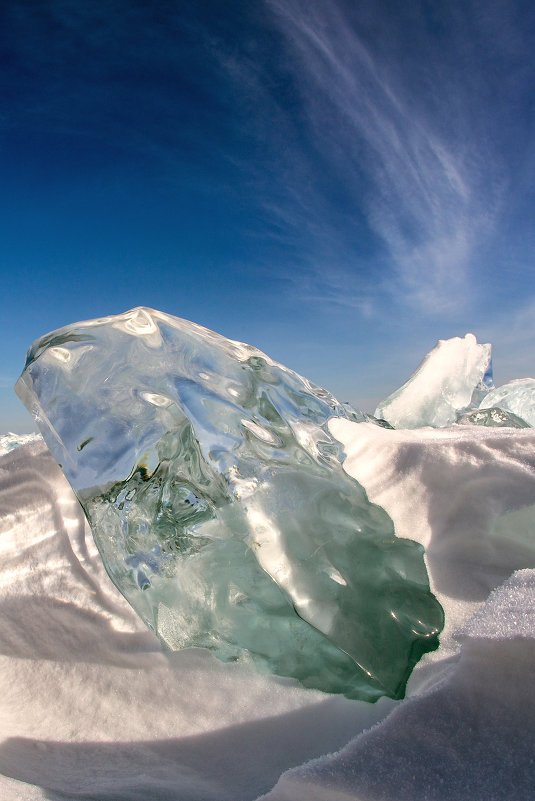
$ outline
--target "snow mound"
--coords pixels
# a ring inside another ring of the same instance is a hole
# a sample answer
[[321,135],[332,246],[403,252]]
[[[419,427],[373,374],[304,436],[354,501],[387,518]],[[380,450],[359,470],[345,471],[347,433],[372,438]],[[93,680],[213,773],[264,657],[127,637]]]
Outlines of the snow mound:
[[507,801],[533,797],[535,722],[535,697],[532,674],[535,657],[535,614],[533,610],[534,570],[524,570],[516,574],[491,596],[489,600],[459,634],[463,641],[461,656],[447,677],[432,689],[403,703],[382,723],[356,738],[337,754],[323,757],[283,775],[274,790],[261,798],[269,801],[410,801],[421,798],[427,801]]

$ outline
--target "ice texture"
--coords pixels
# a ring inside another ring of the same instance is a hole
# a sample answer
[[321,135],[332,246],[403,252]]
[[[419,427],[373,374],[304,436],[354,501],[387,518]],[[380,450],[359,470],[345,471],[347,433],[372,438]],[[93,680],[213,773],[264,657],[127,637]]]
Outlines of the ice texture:
[[533,743],[535,739],[535,698],[532,679],[535,656],[535,571],[526,569],[515,574],[490,595],[489,599],[456,634],[462,645],[461,654],[428,689],[399,705],[383,723],[359,735],[338,752],[321,757],[284,773],[273,790],[256,801],[424,801],[514,801],[533,798]]
[[425,357],[417,369],[405,384],[380,403],[375,412],[375,417],[384,419],[395,428],[413,429],[427,426],[442,427],[454,423],[460,413],[472,407],[476,407],[492,386],[491,344],[478,344],[475,336],[469,332],[464,338],[458,337],[440,341]]
[[491,407],[472,410],[458,416],[456,423],[463,425],[476,425],[488,427],[527,428],[531,427],[526,421],[511,412],[502,409],[497,407]]
[[22,435],[16,434],[9,432],[0,436],[0,456],[1,456],[24,445],[34,442],[43,440],[40,434],[33,433]]
[[81,501],[109,576],[141,617],[170,649],[205,646],[223,660],[252,659],[262,670],[296,678],[306,686],[372,700],[382,695],[401,697],[411,669],[423,653],[437,647],[444,611],[430,591],[421,544],[396,537],[390,517],[383,509],[370,503],[363,488],[341,468],[342,448],[326,426],[333,416],[348,418],[346,410],[331,395],[247,344],[231,341],[196,324],[141,307],[123,314],[68,326],[34,343],[16,391],[34,416],[46,442]]
[[535,426],[535,379],[531,378],[523,378],[514,380],[491,391],[484,397],[480,403],[480,408],[485,409],[489,407],[497,407],[513,414],[525,421],[532,427]]

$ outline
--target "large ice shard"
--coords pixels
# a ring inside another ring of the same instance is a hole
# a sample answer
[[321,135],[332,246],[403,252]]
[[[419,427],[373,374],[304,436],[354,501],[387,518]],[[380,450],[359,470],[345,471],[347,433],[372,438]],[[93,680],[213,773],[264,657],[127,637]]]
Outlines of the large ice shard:
[[261,669],[296,678],[306,686],[372,700],[384,694],[399,698],[414,664],[423,653],[436,647],[443,622],[442,609],[430,591],[421,545],[395,536],[392,521],[384,510],[370,503],[362,487],[345,473],[341,465],[341,446],[328,431],[328,419],[348,413],[332,396],[250,346],[229,340],[198,325],[141,307],[115,317],[107,317],[66,327],[34,343],[16,390],[34,416],[47,443],[81,501],[109,575],[140,616],[170,649],[205,646],[223,660],[252,659]]
[[426,356],[414,373],[405,384],[380,403],[374,413],[376,417],[384,419],[395,428],[411,429],[428,426],[435,427],[447,426],[455,422],[459,414],[468,409],[476,407],[492,386],[491,344],[478,344],[475,336],[469,332],[464,338],[458,337],[440,341]]
[[497,407],[513,414],[525,421],[531,427],[535,426],[535,379],[531,378],[523,378],[514,380],[491,391],[484,397],[480,403],[480,409],[486,409],[490,407]]

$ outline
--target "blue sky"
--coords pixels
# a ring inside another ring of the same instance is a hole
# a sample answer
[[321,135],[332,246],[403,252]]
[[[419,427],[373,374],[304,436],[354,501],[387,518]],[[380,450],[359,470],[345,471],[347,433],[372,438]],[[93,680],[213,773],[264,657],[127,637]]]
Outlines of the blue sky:
[[0,430],[30,431],[32,423],[12,390],[33,339],[69,323],[145,305],[201,323],[232,338],[247,341],[345,399],[372,412],[376,402],[402,383],[437,339],[474,332],[481,341],[492,341],[496,383],[535,373],[535,89],[535,5],[517,0],[391,2],[384,0],[203,0],[197,2],[121,0],[93,3],[78,0],[4,0],[0,12],[0,258],[2,343],[0,353]]

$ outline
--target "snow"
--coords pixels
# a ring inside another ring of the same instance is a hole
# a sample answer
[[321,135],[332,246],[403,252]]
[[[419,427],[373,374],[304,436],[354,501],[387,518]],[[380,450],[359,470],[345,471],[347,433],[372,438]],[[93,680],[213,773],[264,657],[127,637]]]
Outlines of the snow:
[[[346,456],[345,469],[365,487],[370,500],[386,509],[394,521],[397,535],[419,541],[426,549],[426,559],[432,588],[445,610],[446,624],[441,637],[441,649],[426,659],[441,659],[447,652],[457,652],[458,648],[451,636],[488,596],[491,591],[508,578],[514,570],[535,566],[535,510],[532,506],[535,496],[535,430],[454,426],[446,429],[388,430],[369,423],[358,424],[334,418],[330,423],[331,433],[343,443]],[[514,514],[523,515],[523,525],[503,527],[503,520]]]
[[[373,801],[447,801],[490,801],[533,798],[533,778],[535,774],[535,696],[532,674],[535,655],[535,616],[533,612],[533,591],[535,587],[535,570],[525,570],[518,573],[493,595],[462,633],[463,647],[460,657],[441,681],[424,693],[410,698],[398,706],[386,721],[356,738],[337,754],[326,756],[286,773],[272,792],[263,797],[270,801],[307,801],[314,799]],[[517,614],[522,624],[518,628],[514,622]]]
[[[137,799],[194,801],[254,799],[271,788],[285,769],[343,746],[349,738],[383,718],[395,703],[385,700],[374,706],[299,688],[294,682],[261,676],[245,665],[220,663],[206,652],[195,650],[166,655],[106,576],[77,500],[43,444],[34,443],[12,451],[0,459],[0,606],[3,624],[0,628],[0,776],[0,798],[6,801],[25,799]],[[10,779],[22,780],[43,790],[12,784]]]
[[424,543],[432,587],[446,610],[447,622],[439,650],[423,658],[410,679],[406,701],[356,702],[302,689],[292,681],[259,675],[244,664],[223,664],[198,649],[167,655],[108,580],[75,497],[42,442],[34,440],[0,456],[0,798],[10,801],[139,801],[256,801],[428,801],[527,799],[533,796],[535,721],[535,604],[535,535],[535,430],[471,427],[390,431],[371,424],[332,420],[331,431],[344,446],[346,470],[364,485],[371,500],[385,507],[393,519],[398,534]]

